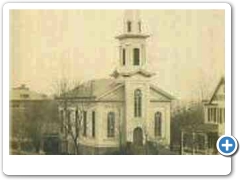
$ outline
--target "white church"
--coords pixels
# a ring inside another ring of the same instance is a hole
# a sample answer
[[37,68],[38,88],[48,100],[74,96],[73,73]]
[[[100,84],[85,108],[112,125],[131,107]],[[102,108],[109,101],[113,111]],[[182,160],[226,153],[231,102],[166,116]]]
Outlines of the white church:
[[[163,148],[169,148],[170,142],[170,114],[171,102],[173,98],[171,95],[155,85],[150,83],[151,78],[155,74],[148,70],[147,66],[148,62],[146,58],[147,48],[146,42],[150,35],[142,33],[142,23],[138,10],[126,10],[124,16],[123,33],[115,38],[119,41],[119,56],[118,65],[112,73],[109,79],[94,79],[75,88],[68,93],[68,107],[64,108],[63,99],[59,98],[59,110],[60,116],[63,122],[75,122],[76,118],[82,117],[81,126],[79,133],[78,143],[81,154],[108,154],[121,148],[126,148],[134,150],[130,152],[135,155],[134,147],[143,148],[148,142]],[[62,131],[64,139],[61,147],[62,151],[70,152],[74,151],[73,144],[70,137],[64,129]]]

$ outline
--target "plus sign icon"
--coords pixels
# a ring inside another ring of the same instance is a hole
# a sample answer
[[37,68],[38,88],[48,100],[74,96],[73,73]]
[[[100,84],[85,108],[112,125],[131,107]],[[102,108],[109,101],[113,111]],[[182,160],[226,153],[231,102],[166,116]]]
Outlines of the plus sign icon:
[[218,140],[216,145],[219,152],[220,153],[225,156],[230,156],[234,154],[238,148],[238,143],[236,139],[232,136],[222,135],[224,136],[221,136]]

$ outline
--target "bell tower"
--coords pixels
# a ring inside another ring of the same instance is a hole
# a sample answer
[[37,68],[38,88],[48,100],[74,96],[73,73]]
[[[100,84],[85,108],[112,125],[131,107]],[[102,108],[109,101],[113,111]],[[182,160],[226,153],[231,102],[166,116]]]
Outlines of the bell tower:
[[126,142],[130,142],[139,144],[143,144],[146,142],[147,126],[148,126],[147,122],[149,115],[149,106],[150,78],[155,74],[148,70],[147,66],[146,49],[146,41],[149,35],[144,33],[143,24],[141,19],[139,10],[125,10],[124,14],[123,23],[123,33],[119,35],[115,38],[119,40],[119,58],[118,65],[112,75],[117,81],[124,84],[124,95],[125,99],[124,102],[125,113],[123,125],[123,130],[125,137]]
[[147,76],[151,76],[151,73],[147,72],[146,46],[146,40],[149,36],[148,34],[144,34],[142,26],[143,26],[140,16],[140,11],[138,10],[125,10],[124,14],[123,25],[123,33],[119,35],[115,38],[119,40],[119,61],[118,66],[112,75],[116,78],[120,76],[122,77],[126,77],[140,71],[147,73]]

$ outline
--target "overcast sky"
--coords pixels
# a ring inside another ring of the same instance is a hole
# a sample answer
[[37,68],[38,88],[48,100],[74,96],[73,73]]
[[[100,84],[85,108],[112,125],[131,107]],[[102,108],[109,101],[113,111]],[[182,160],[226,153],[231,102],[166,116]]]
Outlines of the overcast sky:
[[[124,10],[12,10],[10,14],[10,36],[11,45],[10,49],[11,79],[11,86],[14,87],[24,83],[33,90],[48,94],[52,93],[52,87],[54,82],[64,77],[72,80],[85,81],[97,78],[109,78],[109,75],[118,64],[118,42],[114,37],[122,32]],[[152,82],[164,90],[170,93],[177,98],[188,99],[199,97],[202,89],[206,95],[214,89],[220,78],[224,73],[224,10],[142,10],[141,14],[143,27],[143,31],[151,35],[147,42],[147,60],[149,65],[149,69],[153,70],[157,75],[152,78]]]

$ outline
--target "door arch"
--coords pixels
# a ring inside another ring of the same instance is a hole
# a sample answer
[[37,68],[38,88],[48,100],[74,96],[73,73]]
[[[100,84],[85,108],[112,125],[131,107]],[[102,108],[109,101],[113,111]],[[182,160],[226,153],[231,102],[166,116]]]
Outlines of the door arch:
[[143,144],[143,132],[141,128],[139,127],[138,127],[134,129],[133,134],[133,144],[138,146],[142,146]]

